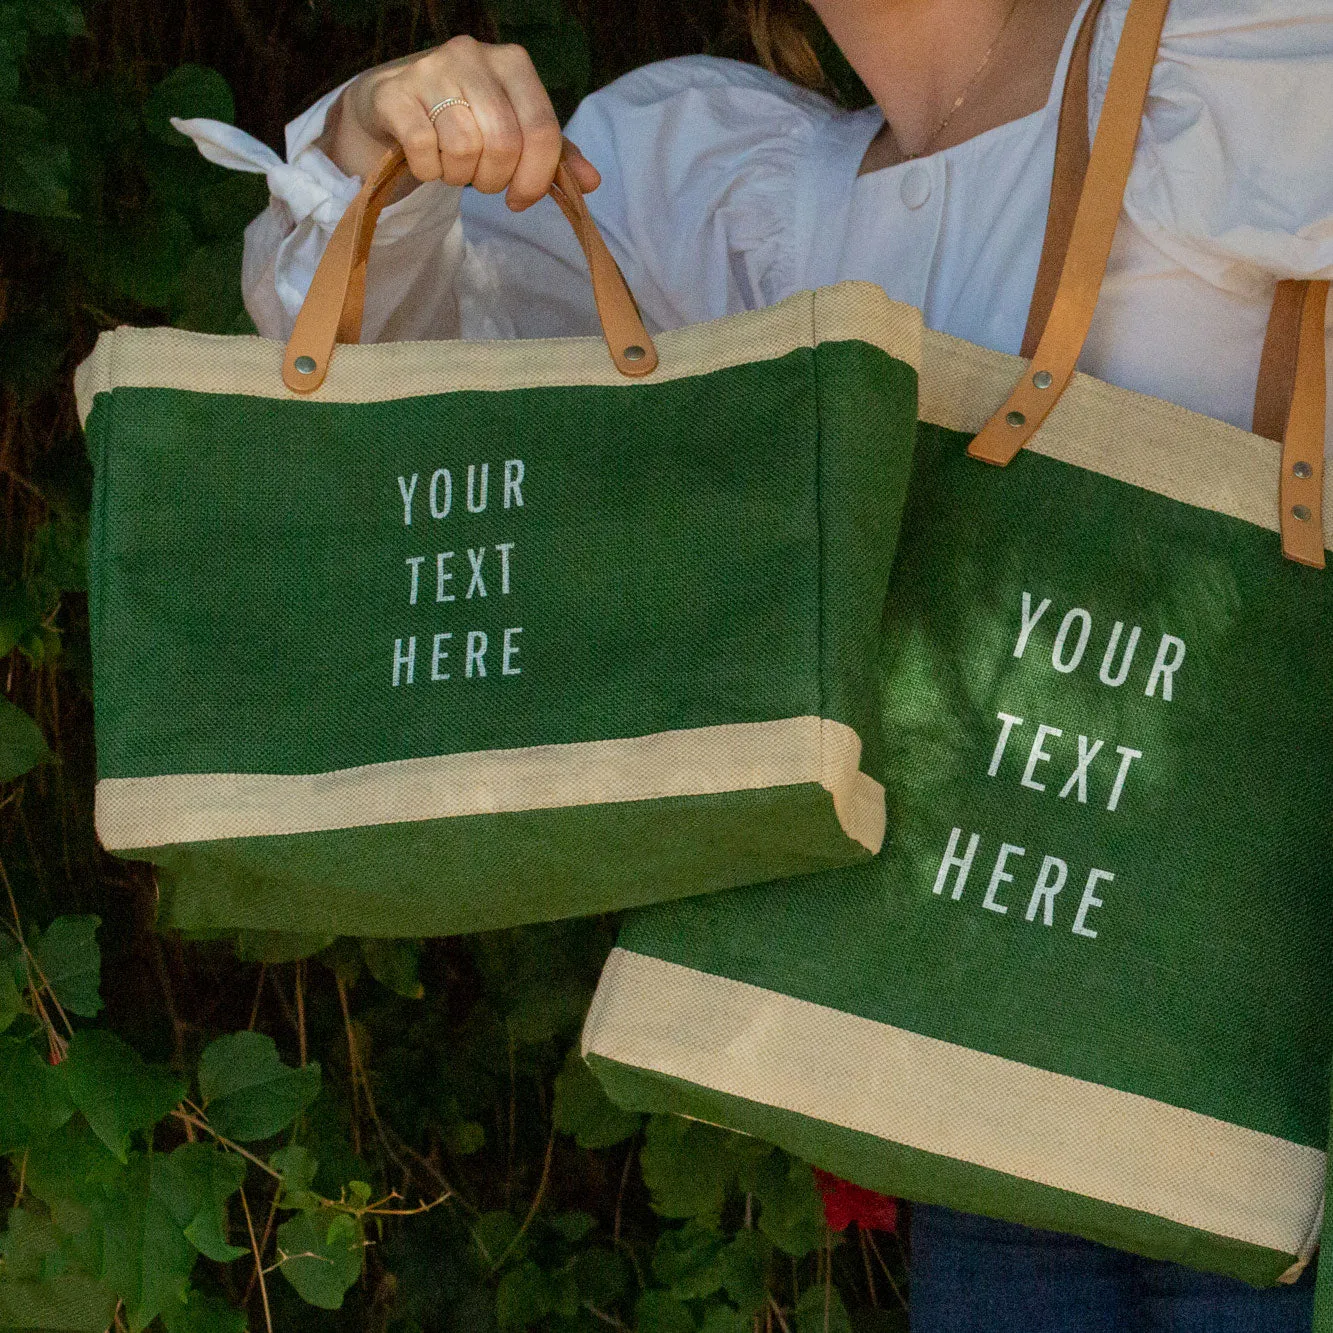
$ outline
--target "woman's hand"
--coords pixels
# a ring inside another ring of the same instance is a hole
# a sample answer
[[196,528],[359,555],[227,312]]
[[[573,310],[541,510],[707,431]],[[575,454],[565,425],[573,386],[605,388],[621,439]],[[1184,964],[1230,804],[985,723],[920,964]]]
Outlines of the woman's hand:
[[[518,45],[491,45],[460,35],[431,50],[366,71],[349,86],[333,106],[319,145],[345,173],[365,178],[392,145],[400,144],[416,181],[441,180],[456,187],[469,184],[486,193],[506,192],[509,208],[522,211],[545,194],[554,177],[562,150],[561,130],[548,95],[526,51]],[[590,192],[601,182],[597,170],[572,147],[565,158],[581,188]],[[427,115],[433,106],[452,97],[464,98],[469,105],[454,104],[439,112],[433,125]],[[417,183],[410,180],[399,186],[395,199],[405,194]]]

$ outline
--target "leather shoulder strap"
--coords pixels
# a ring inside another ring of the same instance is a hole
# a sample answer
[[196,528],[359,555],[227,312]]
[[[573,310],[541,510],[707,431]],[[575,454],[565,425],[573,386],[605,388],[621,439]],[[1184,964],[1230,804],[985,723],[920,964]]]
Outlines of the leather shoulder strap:
[[[1280,525],[1285,556],[1323,569],[1325,559],[1322,516],[1325,418],[1324,312],[1328,284],[1284,280],[1277,283],[1258,376],[1252,431],[1283,444],[1280,491]],[[1095,25],[1104,0],[1094,0],[1086,12],[1071,55],[1061,104],[1050,204],[1041,258],[1020,354],[1032,361],[1033,376],[1046,362],[1036,358],[1056,300],[1089,167],[1087,112],[1090,52]],[[1007,429],[992,431],[1016,454],[1013,442],[1018,434],[1025,443],[1037,427],[1024,431],[1007,420],[1011,410],[1026,415],[1011,399],[1002,413]],[[1088,330],[1085,325],[1072,359],[1075,364]],[[1054,375],[1047,391],[1056,400]],[[999,456],[986,461],[1009,461]]]
[[1090,157],[1088,115],[1089,71],[1092,42],[1104,0],[1093,0],[1086,11],[1069,60],[1061,102],[1050,200],[1041,257],[1020,354],[1029,360],[1035,352],[1050,315],[1067,252]]
[[1262,358],[1254,412],[1253,432],[1281,442],[1280,521],[1283,554],[1290,559],[1322,570],[1326,564],[1323,527],[1324,449],[1326,422],[1325,314],[1330,284],[1326,281],[1282,280],[1277,286]]
[[1069,382],[1087,336],[1105,272],[1134,153],[1146,97],[1169,0],[1132,0],[1118,47],[1050,315],[1027,373],[998,413],[983,428],[968,449],[973,457],[1002,466],[1011,461],[1045,420]]

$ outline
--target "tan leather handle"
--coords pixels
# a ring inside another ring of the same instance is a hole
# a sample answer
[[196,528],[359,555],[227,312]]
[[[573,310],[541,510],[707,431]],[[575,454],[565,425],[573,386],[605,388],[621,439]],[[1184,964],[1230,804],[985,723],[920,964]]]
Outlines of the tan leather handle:
[[[1119,215],[1166,8],[1161,2],[1159,14],[1134,13],[1144,0],[1133,0],[1106,96],[1096,143],[1088,150],[1087,108],[1091,43],[1103,0],[1093,0],[1086,12],[1070,58],[1060,112],[1051,195],[1042,252],[1021,351],[1031,362],[1028,376],[978,436],[968,452],[1002,466],[1012,460],[1044,420],[1071,379],[1088,332]],[[1284,444],[1279,502],[1283,552],[1289,559],[1324,567],[1322,508],[1325,393],[1323,310],[1329,284],[1282,280],[1277,285],[1258,377],[1252,431]],[[1078,247],[1087,243],[1094,214],[1083,206],[1089,188],[1100,193],[1094,252],[1081,254]],[[1116,114],[1114,140],[1101,137],[1114,98]],[[1054,324],[1059,301],[1062,324]],[[1086,225],[1075,234],[1080,215]]]
[[1325,566],[1323,522],[1324,442],[1326,422],[1325,313],[1330,284],[1326,281],[1285,280],[1278,282],[1264,346],[1254,408],[1253,432],[1283,443],[1279,495],[1282,548],[1286,558],[1321,569]]
[[[366,268],[376,223],[407,163],[399,147],[387,152],[339,221],[314,276],[287,345],[283,363],[283,382],[296,393],[311,393],[324,382],[335,344],[359,342],[364,304]],[[563,155],[550,191],[572,227],[588,263],[598,315],[614,365],[624,376],[637,377],[650,373],[658,364],[657,352],[623,276],[590,215],[580,189]]]
[[1091,49],[1097,21],[1105,0],[1093,0],[1086,12],[1069,59],[1059,116],[1051,192],[1041,256],[1020,353],[1023,357],[1032,359],[1049,320],[1069,246],[1074,223],[1089,164],[1088,102]]
[[998,413],[986,424],[969,447],[970,456],[1002,466],[1010,462],[1045,420],[1067,386],[1086,339],[1103,280],[1131,166],[1146,97],[1169,0],[1132,0],[1117,50],[1051,310],[1028,371]]

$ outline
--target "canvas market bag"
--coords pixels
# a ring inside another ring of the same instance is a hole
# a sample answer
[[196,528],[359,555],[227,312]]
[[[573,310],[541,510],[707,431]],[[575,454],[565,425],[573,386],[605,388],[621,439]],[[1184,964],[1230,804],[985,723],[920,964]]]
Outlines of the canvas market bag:
[[391,154],[361,192],[332,237],[287,347],[259,338],[123,327],[102,335],[76,380],[95,475],[90,586],[97,759],[96,829],[106,849],[159,867],[160,919],[176,927],[409,936],[487,929],[614,908],[866,860],[882,842],[884,788],[861,764],[864,730],[878,718],[874,690],[878,627],[913,448],[921,321],[866,283],[822,289],[755,313],[651,337],[566,168],[552,188],[587,256],[605,339],[356,345],[373,224],[404,162]]
[[[1322,564],[1333,533],[1323,515],[1324,283],[1282,285],[1270,328],[1257,422],[1283,444],[1072,372],[1097,300],[1167,0],[1133,0],[1082,188],[1070,208],[1057,187],[1034,309],[1038,344],[1025,360],[927,332],[922,359],[920,440],[882,629],[881,696],[888,833],[879,857],[855,867],[646,910],[628,919],[584,1027],[583,1052],[613,1098],[629,1107],[677,1112],[771,1140],[821,1167],[876,1190],[1066,1232],[1264,1284],[1294,1279],[1316,1245],[1324,1188],[1333,993],[1333,585]],[[1088,16],[1067,90],[1058,182],[1085,146]]]

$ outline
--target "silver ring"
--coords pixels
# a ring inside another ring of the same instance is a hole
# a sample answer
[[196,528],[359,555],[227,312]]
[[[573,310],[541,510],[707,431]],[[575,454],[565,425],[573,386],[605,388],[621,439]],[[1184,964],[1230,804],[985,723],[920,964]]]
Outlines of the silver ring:
[[470,103],[462,97],[449,97],[433,105],[427,113],[429,121],[434,124],[439,114],[445,109],[452,106],[459,105],[471,109]]

